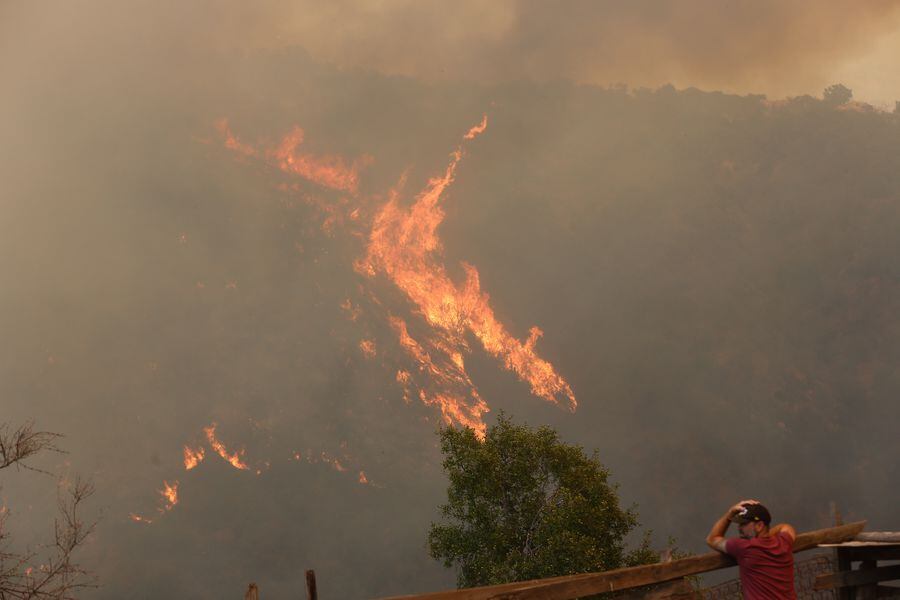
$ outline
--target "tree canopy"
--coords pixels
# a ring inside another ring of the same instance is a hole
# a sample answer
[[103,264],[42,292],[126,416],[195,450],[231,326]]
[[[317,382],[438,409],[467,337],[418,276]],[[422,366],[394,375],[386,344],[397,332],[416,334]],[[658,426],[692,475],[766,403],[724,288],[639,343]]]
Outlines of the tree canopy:
[[609,472],[601,463],[596,452],[588,456],[581,446],[564,443],[552,428],[545,426],[534,429],[514,423],[501,413],[496,424],[488,428],[483,440],[472,429],[449,426],[440,431],[443,466],[449,477],[448,502],[440,507],[444,522],[432,524],[428,537],[430,555],[449,567],[458,566],[458,587],[467,587],[602,570],[655,561],[658,556],[650,550],[647,535],[639,548],[627,551],[624,539],[638,524],[636,510],[620,506],[616,486],[609,482]]

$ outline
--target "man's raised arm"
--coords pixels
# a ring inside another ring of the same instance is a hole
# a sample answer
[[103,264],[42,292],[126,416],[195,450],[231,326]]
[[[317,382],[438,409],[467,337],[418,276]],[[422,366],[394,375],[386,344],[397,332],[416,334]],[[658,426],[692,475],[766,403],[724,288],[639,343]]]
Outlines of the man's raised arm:
[[744,500],[737,503],[728,510],[720,519],[716,521],[706,539],[706,543],[713,549],[726,554],[726,540],[724,536],[733,517],[743,510],[745,504],[753,504],[759,502],[755,500]]

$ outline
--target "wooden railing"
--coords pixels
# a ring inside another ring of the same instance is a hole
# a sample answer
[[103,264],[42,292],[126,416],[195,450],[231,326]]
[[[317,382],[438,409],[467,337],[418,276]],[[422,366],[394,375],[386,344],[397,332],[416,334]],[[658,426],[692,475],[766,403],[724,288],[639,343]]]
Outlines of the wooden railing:
[[[734,560],[728,556],[717,552],[665,562],[595,573],[589,573],[512,583],[408,596],[396,596],[382,600],[570,600],[601,593],[627,590],[660,584],[668,584],[656,588],[650,592],[637,595],[644,598],[665,599],[675,600],[686,595],[689,590],[686,586],[685,577],[734,566]],[[866,521],[853,523],[799,534],[794,543],[794,553],[804,551],[826,543],[839,543],[853,538],[863,530]]]

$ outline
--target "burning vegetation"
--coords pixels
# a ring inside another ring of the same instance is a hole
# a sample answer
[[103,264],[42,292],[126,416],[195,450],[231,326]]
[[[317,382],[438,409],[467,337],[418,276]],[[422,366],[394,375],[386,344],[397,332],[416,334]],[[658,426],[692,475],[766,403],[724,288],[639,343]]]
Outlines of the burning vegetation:
[[[578,406],[572,389],[550,362],[537,355],[535,345],[543,331],[533,326],[526,341],[517,340],[497,318],[483,289],[475,266],[463,263],[464,281],[455,283],[448,274],[438,230],[446,215],[442,207],[464,155],[465,145],[487,130],[487,115],[463,135],[463,143],[453,150],[444,172],[431,178],[409,205],[404,204],[405,175],[387,194],[362,233],[367,240],[365,255],[354,264],[356,271],[370,281],[384,276],[406,297],[414,309],[410,318],[422,321],[417,338],[411,334],[408,319],[391,313],[387,318],[401,348],[415,368],[401,368],[396,375],[406,401],[416,395],[422,403],[437,408],[444,422],[472,427],[480,436],[485,430],[483,415],[490,410],[466,370],[465,356],[471,352],[470,337],[480,342],[482,348],[529,386],[533,395],[573,411]],[[299,151],[304,141],[303,129],[295,127],[268,151],[241,142],[224,119],[216,123],[226,148],[243,157],[257,157],[280,170],[342,195],[326,208],[326,222],[358,220],[361,206],[369,206],[378,200],[360,196],[360,171],[373,160],[368,157],[352,160],[331,156],[317,156]],[[364,339],[358,344],[365,358],[375,357],[376,340]],[[340,304],[354,322],[358,319],[361,311],[348,299]],[[221,455],[228,460],[240,461],[234,456]],[[338,208],[347,214],[335,216]],[[288,185],[285,190],[301,191]]]

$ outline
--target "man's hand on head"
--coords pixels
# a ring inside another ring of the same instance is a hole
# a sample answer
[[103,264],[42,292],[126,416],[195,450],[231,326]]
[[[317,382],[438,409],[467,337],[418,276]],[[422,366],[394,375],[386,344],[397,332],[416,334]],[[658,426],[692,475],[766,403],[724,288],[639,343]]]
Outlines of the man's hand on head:
[[746,508],[746,506],[756,504],[760,504],[760,501],[753,499],[748,499],[740,501],[730,508],[728,513],[730,518],[743,512]]

